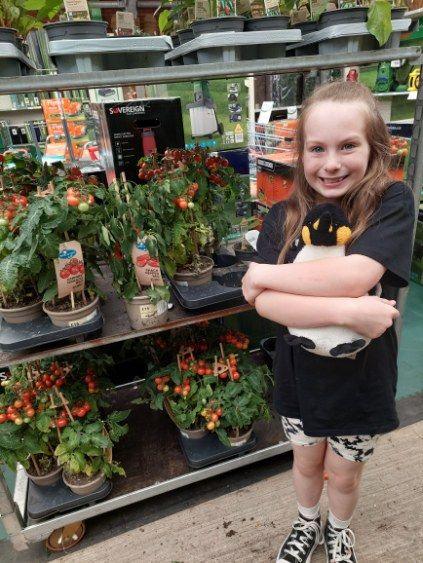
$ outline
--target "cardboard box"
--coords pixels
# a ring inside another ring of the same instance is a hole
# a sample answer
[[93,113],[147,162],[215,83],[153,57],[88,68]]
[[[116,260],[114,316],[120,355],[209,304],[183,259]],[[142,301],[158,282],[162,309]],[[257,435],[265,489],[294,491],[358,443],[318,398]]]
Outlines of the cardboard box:
[[112,103],[91,104],[92,111],[100,153],[100,158],[105,169],[109,185],[124,172],[127,180],[138,183],[138,162],[141,157],[157,152],[161,155],[168,148],[185,148],[185,143],[180,98],[151,98]]

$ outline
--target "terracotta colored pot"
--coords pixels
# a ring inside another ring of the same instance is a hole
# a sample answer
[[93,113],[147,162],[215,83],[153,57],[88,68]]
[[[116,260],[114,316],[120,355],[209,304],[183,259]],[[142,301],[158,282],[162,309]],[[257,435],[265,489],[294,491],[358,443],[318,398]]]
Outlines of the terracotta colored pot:
[[166,322],[168,315],[168,303],[165,301],[159,301],[156,305],[151,303],[149,298],[146,296],[136,296],[130,301],[125,301],[126,310],[129,318],[131,327],[135,330],[142,330],[142,329],[160,325]]
[[31,474],[25,471],[28,477],[32,482],[38,486],[43,487],[52,485],[56,483],[60,478],[62,472],[62,468],[60,466],[45,475],[41,476]]
[[252,433],[253,428],[251,427],[249,430],[244,433],[239,435],[240,436],[234,437],[228,436],[231,446],[234,447],[240,446],[246,444],[250,438]]
[[197,272],[193,272],[189,270],[184,270],[182,269],[176,272],[174,276],[174,280],[178,285],[191,287],[196,286],[208,284],[212,281],[212,272],[214,265],[214,263],[212,259],[206,256],[202,256],[203,260],[204,267]]
[[43,310],[49,317],[53,325],[61,327],[73,327],[82,325],[94,319],[97,314],[99,307],[99,298],[97,295],[93,301],[84,307],[69,311],[57,311],[49,310],[45,304],[43,304]]
[[71,491],[77,495],[82,496],[91,494],[98,490],[104,483],[106,479],[103,473],[99,473],[93,477],[90,481],[82,485],[72,484],[68,482],[65,471],[62,476],[63,480],[66,485]]
[[5,309],[1,308],[0,313],[5,321],[11,324],[18,324],[22,323],[29,322],[43,315],[43,308],[41,300],[38,302],[27,306]]

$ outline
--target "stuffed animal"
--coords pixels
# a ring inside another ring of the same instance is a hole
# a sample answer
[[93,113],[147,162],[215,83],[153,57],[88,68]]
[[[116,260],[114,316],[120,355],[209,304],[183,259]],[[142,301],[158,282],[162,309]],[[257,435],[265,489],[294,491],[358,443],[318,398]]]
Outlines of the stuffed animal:
[[[313,208],[308,214],[305,219],[301,234],[302,247],[293,262],[304,262],[332,257],[345,256],[345,245],[351,235],[351,230],[345,215],[340,207],[334,204],[322,204]],[[340,358],[354,358],[357,353],[368,345],[370,340],[345,327],[329,326],[314,328],[297,328],[287,327],[290,333],[285,335],[285,339],[291,346],[300,345],[307,350],[317,355]],[[375,292],[380,295],[380,284]]]

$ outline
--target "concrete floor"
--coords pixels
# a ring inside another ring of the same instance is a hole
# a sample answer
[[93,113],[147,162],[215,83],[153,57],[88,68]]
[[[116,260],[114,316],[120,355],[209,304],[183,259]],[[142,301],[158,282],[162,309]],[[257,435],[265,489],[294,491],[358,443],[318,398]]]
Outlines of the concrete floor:
[[[291,480],[291,454],[286,455],[176,491],[122,510],[87,521],[87,535],[75,550],[61,557],[46,554],[41,544],[30,546],[29,550],[17,553],[8,548],[0,553],[0,562],[50,561],[54,560],[68,563],[113,562],[171,563],[236,562],[262,563],[273,560],[283,537],[289,529],[296,512]],[[422,563],[423,556],[423,420],[395,431],[380,440],[374,456],[367,466],[362,487],[362,492],[353,525],[356,536],[358,557],[361,563]],[[319,548],[312,560],[316,563],[325,562],[323,547]]]

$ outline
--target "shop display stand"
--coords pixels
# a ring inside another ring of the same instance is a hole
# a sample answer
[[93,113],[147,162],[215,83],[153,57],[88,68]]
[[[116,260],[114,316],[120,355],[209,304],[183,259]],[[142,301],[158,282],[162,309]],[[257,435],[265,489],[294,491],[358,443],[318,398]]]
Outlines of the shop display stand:
[[[249,453],[199,469],[191,470],[179,445],[177,429],[166,415],[143,405],[133,408],[129,420],[129,434],[113,451],[117,460],[124,460],[127,477],[114,480],[113,489],[109,496],[91,506],[86,506],[39,521],[33,521],[28,516],[26,504],[28,481],[23,471],[18,470],[14,496],[18,516],[23,523],[22,534],[27,541],[40,541],[57,528],[114,510],[160,494],[289,451],[291,447],[283,433],[279,417],[275,416],[270,424],[259,422],[254,427],[257,443]],[[175,66],[152,69],[130,69],[119,71],[101,71],[82,74],[64,74],[48,76],[18,77],[13,80],[0,78],[0,94],[59,90],[72,90],[80,88],[97,88],[105,86],[155,84],[270,74],[278,74],[337,68],[354,65],[363,65],[405,58],[415,65],[422,65],[421,51],[417,46],[364,52],[245,61],[236,61],[225,67],[220,63]],[[1,354],[0,364],[5,365],[53,355],[58,355],[136,337],[214,318],[222,317],[250,310],[250,305],[230,306],[205,313],[190,313],[175,305],[167,324],[144,331],[131,331],[122,304],[113,296],[102,309],[106,320],[101,338],[41,351],[37,353]],[[421,126],[423,109],[423,87],[418,93],[407,177],[417,201],[423,184],[423,131]],[[406,291],[400,290],[397,302],[401,312],[404,302]],[[122,396],[119,389],[115,394]]]

